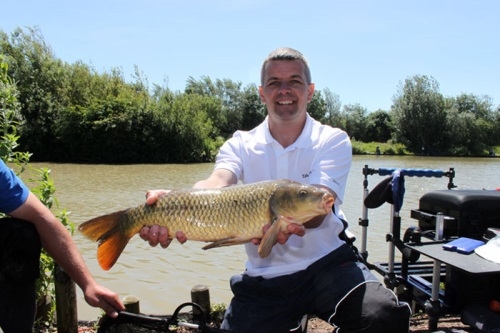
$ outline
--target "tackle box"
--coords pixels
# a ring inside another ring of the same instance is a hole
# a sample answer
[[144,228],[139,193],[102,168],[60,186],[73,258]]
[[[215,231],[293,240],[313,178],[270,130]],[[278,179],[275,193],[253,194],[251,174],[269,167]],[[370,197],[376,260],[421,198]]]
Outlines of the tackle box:
[[444,238],[459,237],[466,237],[481,240],[488,228],[500,228],[500,191],[486,190],[439,190],[426,193],[419,199],[419,208],[411,211],[411,217],[418,220],[418,226],[423,231],[436,229],[436,214],[441,213],[445,216],[444,221],[443,234]]

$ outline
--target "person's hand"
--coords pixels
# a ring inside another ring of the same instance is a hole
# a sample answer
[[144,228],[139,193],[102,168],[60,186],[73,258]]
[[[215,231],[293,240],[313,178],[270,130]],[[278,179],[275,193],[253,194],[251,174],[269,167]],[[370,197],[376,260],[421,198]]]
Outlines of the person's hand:
[[118,295],[110,290],[96,283],[94,283],[88,287],[83,291],[84,293],[85,301],[90,305],[94,307],[98,307],[105,311],[108,316],[112,318],[116,318],[119,312],[125,310],[125,306],[123,304],[120,300]]
[[[145,226],[140,230],[139,234],[142,239],[149,242],[150,246],[154,247],[159,244],[163,248],[167,248],[170,244],[172,240],[169,237],[167,228],[157,225],[150,226]],[[186,242],[187,238],[182,231],[177,231],[175,235],[176,239],[182,244]]]
[[[291,223],[286,226],[286,231],[280,231],[278,234],[277,239],[277,243],[281,244],[285,244],[288,240],[292,234],[296,235],[301,237],[305,235],[305,228],[302,224]],[[250,241],[255,245],[259,245],[261,241],[261,238],[255,238]],[[263,226],[263,235],[267,232],[270,227],[269,223],[268,225]]]
[[[172,239],[169,238],[168,228],[157,225],[154,225],[152,226],[145,226],[140,230],[139,234],[142,239],[149,242],[150,246],[154,247],[159,244],[163,248],[167,248],[170,244]],[[171,191],[167,190],[163,190],[150,190],[146,192],[146,205],[152,205],[162,196]],[[175,236],[178,241],[182,244],[187,241],[185,234],[181,231],[177,231]]]
[[146,192],[146,204],[149,205],[153,205],[158,199],[160,197],[171,191],[167,190],[157,189],[159,190],[150,190]]

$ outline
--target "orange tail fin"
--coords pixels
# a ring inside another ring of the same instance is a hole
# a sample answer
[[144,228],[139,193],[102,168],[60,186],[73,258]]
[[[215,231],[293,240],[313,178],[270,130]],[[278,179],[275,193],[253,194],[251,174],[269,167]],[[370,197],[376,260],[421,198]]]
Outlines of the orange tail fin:
[[99,243],[97,254],[97,259],[100,266],[103,270],[109,270],[115,263],[130,239],[134,235],[133,233],[129,235],[123,232],[123,228],[120,228],[120,223],[125,212],[126,211],[121,211],[94,218],[81,224],[78,229],[88,238]]

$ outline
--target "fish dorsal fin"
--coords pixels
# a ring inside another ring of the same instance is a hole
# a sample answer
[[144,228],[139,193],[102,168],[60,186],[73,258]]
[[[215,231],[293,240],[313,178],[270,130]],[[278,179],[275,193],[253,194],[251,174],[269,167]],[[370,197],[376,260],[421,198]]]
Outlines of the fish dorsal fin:
[[275,219],[271,226],[264,235],[260,243],[258,250],[259,255],[262,259],[268,257],[271,252],[273,246],[276,244],[279,231],[283,228],[286,228],[287,223],[285,222],[285,218],[281,217]]

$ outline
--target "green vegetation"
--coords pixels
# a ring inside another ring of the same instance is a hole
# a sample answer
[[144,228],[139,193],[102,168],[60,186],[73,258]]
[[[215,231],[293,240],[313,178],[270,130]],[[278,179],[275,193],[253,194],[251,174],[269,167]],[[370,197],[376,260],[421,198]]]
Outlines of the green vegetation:
[[223,303],[212,304],[210,312],[210,316],[212,320],[216,325],[216,327],[220,327],[221,324],[224,318],[224,315],[228,306],[224,303]]
[[[31,183],[35,184],[35,187],[31,189],[34,194],[37,195],[41,202],[49,208],[58,210],[56,215],[72,234],[74,230],[74,226],[68,217],[68,212],[64,210],[59,210],[58,202],[54,195],[55,191],[55,187],[53,181],[50,176],[50,170],[46,168],[36,169],[31,169],[29,164],[31,153],[18,151],[19,145],[18,141],[20,137],[17,130],[20,125],[20,105],[17,99],[18,92],[10,77],[7,76],[8,67],[6,63],[1,61],[1,55],[0,57],[0,158],[6,162],[13,165],[17,174],[21,176],[26,170],[34,171],[38,175],[39,179],[30,179]],[[42,249],[40,260],[40,277],[36,282],[37,313],[36,324],[39,327],[52,327],[55,322],[54,312],[55,308],[54,271],[55,263],[53,259]],[[1,217],[5,215],[0,213]]]
[[406,148],[403,144],[399,144],[371,142],[366,143],[355,140],[352,142],[353,150],[353,154],[361,155],[368,154],[376,154],[377,147],[379,147],[381,155],[413,155]]
[[[172,91],[167,87],[154,84],[150,86],[146,77],[136,68],[131,83],[125,80],[121,71],[114,67],[104,74],[81,62],[69,64],[57,59],[37,28],[18,29],[9,35],[0,30],[0,55],[8,66],[8,74],[18,92],[19,112],[14,115],[18,124],[20,150],[33,152],[32,160],[41,161],[87,163],[184,163],[212,161],[220,146],[234,131],[251,129],[265,118],[266,111],[260,100],[257,85],[251,84],[246,86],[228,79],[212,79],[203,75],[199,80],[188,77],[184,91]],[[308,108],[310,115],[324,123],[346,130],[352,138],[355,153],[373,152],[376,147],[364,147],[366,142],[376,142],[384,154],[414,154],[460,156],[486,156],[500,144],[500,106],[494,106],[489,96],[477,96],[465,93],[455,97],[445,97],[439,91],[439,85],[432,77],[419,75],[405,79],[400,85],[390,110],[368,110],[358,104],[342,105],[338,96],[327,88],[316,92]]]

